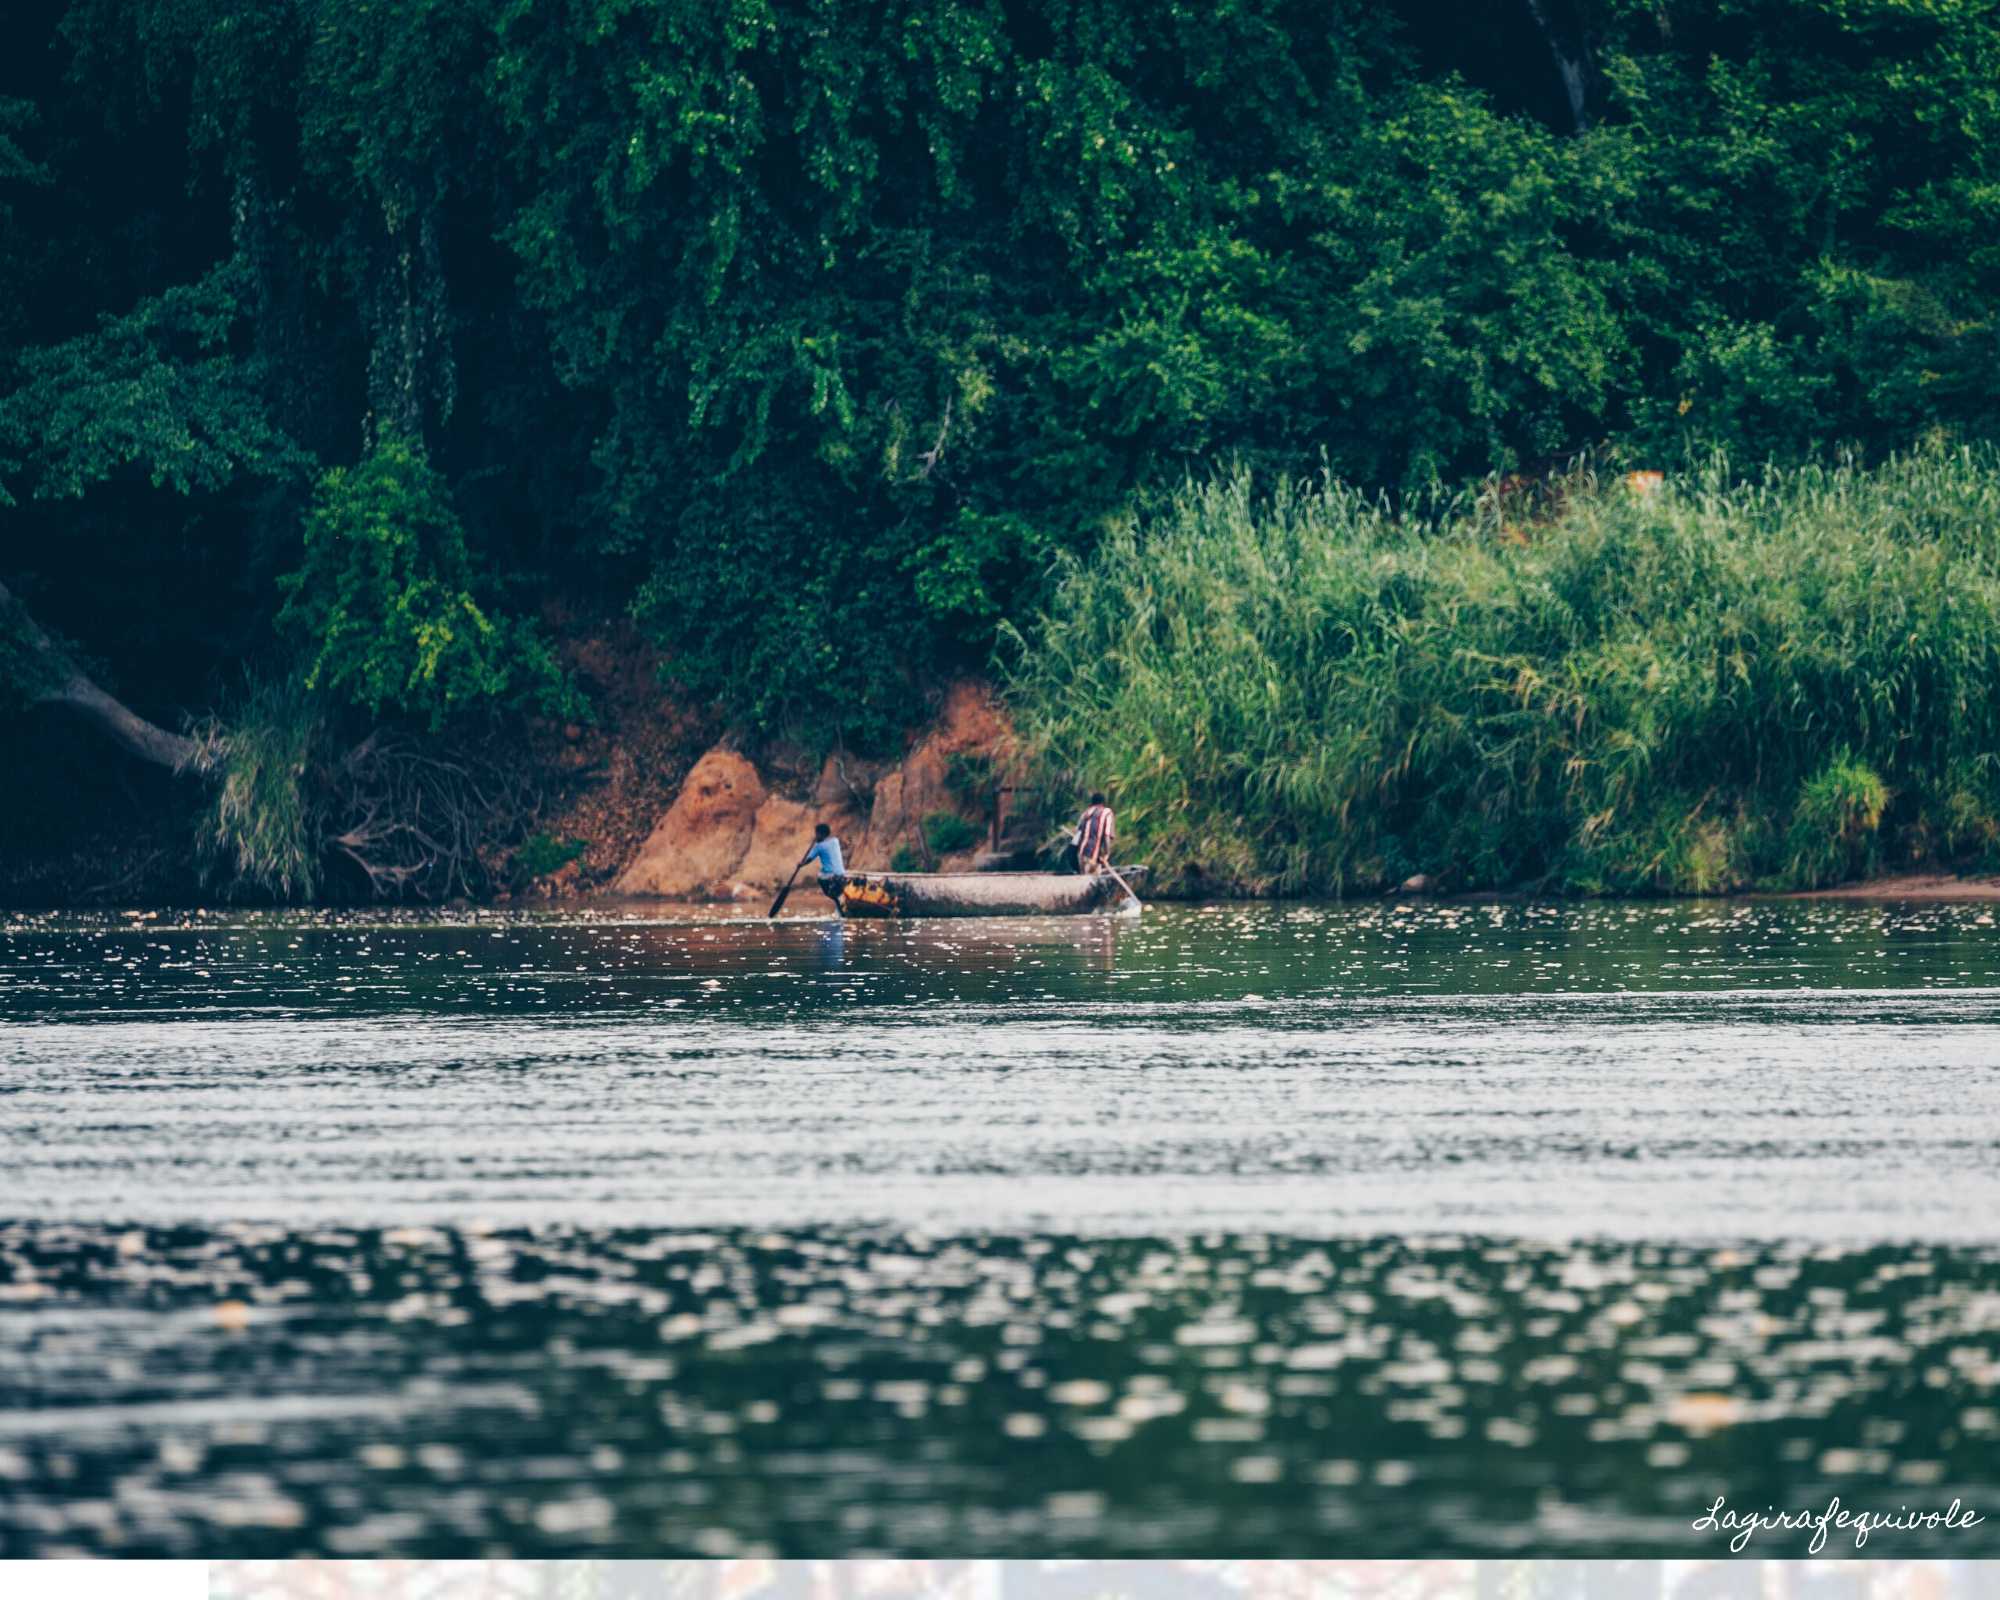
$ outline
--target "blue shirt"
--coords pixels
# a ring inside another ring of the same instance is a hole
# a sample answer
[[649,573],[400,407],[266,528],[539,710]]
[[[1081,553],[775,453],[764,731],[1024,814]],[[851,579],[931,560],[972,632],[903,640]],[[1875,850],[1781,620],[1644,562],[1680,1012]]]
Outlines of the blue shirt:
[[844,875],[844,863],[841,847],[837,837],[829,837],[816,843],[806,852],[805,860],[818,860],[822,875],[839,876]]

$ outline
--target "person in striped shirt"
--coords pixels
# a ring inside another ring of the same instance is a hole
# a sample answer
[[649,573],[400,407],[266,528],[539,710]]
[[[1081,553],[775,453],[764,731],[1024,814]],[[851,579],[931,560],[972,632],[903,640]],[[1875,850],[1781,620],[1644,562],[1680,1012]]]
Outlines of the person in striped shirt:
[[1115,831],[1114,817],[1103,792],[1093,792],[1078,825],[1076,839],[1078,870],[1085,875],[1101,872],[1109,863]]

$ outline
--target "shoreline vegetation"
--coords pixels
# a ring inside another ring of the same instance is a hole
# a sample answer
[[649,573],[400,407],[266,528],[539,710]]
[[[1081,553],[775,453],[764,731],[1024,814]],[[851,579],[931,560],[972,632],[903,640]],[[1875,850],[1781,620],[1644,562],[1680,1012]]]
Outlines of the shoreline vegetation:
[[1262,492],[1245,472],[1189,485],[1109,535],[1089,560],[1065,560],[1051,607],[1033,633],[1014,635],[1009,687],[1025,734],[1054,769],[1086,773],[1114,793],[1128,850],[1184,892],[1378,893],[1420,876],[1435,890],[1609,895],[1811,891],[1888,875],[2000,872],[2000,740],[1989,691],[2000,650],[2000,457],[1991,448],[1931,446],[1875,466],[1810,466],[1739,475],[1719,455],[1665,480],[1582,471],[1539,488],[1506,485],[1402,515],[1332,479]]
[[[1424,894],[1475,897],[1810,895],[1879,900],[2000,900],[2000,737],[1988,693],[2000,640],[2000,450],[1935,444],[1883,462],[1737,472],[1719,455],[1672,476],[1587,469],[1540,482],[1512,479],[1400,512],[1330,477],[1264,489],[1247,471],[1191,481],[1108,533],[1093,556],[1060,562],[1048,612],[1004,643],[1004,717],[964,759],[995,773],[1017,753],[1022,822],[1059,821],[1078,787],[1112,791],[1124,858],[1152,865],[1154,899]],[[611,900],[648,839],[643,815],[582,874],[573,860],[604,825],[574,776],[554,786],[525,841],[468,839],[491,864],[486,898]],[[597,727],[571,727],[550,773],[606,774],[615,806],[629,743],[660,718],[686,718],[658,694],[643,651],[613,673],[590,635],[562,647],[593,695],[620,681]],[[275,803],[288,861],[337,852],[339,841],[301,835],[293,783],[226,794],[240,826],[215,802],[180,856],[255,851]],[[915,754],[902,765],[834,761],[862,828],[884,776],[915,784]],[[299,899],[254,869],[195,892],[197,901]],[[677,774],[722,727],[702,716],[677,732]],[[982,837],[998,777],[956,803]],[[775,749],[754,756],[776,795],[800,786]],[[678,777],[630,798],[648,816],[667,817]],[[552,761],[523,738],[520,770]],[[553,837],[572,842],[541,863],[534,848]],[[198,881],[191,870],[166,898],[181,903]],[[946,772],[925,804],[953,800]],[[731,899],[703,882],[694,899]]]
[[[841,805],[924,864],[970,842],[1039,849],[1100,783],[1175,893],[1359,893],[1422,878],[1439,892],[1684,893],[1995,867],[1988,676],[1990,482],[2000,405],[1992,14],[1767,0],[1581,11],[1500,0],[1399,0],[1390,6],[864,3],[724,7],[358,6],[333,0],[53,0],[0,9],[0,902],[439,902],[606,893],[718,739],[755,762],[774,804]],[[919,809],[872,798],[937,732],[950,694],[999,682],[1050,762],[1008,769],[1009,819],[932,773]],[[1614,470],[1686,462],[1655,500],[1625,494]]]

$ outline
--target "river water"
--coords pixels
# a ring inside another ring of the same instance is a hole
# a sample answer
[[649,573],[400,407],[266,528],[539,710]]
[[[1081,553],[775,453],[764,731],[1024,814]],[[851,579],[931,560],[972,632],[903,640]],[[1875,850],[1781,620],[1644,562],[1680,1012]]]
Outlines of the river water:
[[[2000,930],[1986,907],[1692,902],[1568,906],[1394,903],[1150,908],[1141,918],[854,925],[618,912],[557,916],[58,915],[0,920],[0,1554],[215,1554],[1725,1554],[1726,1536],[1690,1526],[1708,1508],[2000,1509]],[[1968,1529],[1876,1532],[1866,1554],[2000,1554],[1999,1517]],[[1804,1538],[1765,1532],[1751,1554],[1804,1555]]]

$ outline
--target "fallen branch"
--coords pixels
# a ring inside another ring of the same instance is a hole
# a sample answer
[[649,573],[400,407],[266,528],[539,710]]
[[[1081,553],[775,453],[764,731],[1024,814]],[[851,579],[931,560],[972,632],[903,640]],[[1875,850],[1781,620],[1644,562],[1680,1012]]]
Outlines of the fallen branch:
[[142,760],[174,770],[206,771],[210,762],[194,740],[168,731],[137,715],[93,682],[15,600],[4,584],[0,584],[0,612],[12,611],[17,619],[18,636],[36,659],[40,681],[27,689],[29,703],[66,705],[96,727],[122,749]]
[[[545,775],[531,767],[468,750],[448,751],[397,729],[377,729],[337,758],[324,746],[325,726],[316,708],[250,703],[234,728],[213,719],[192,736],[171,733],[139,716],[92,681],[4,587],[0,585],[0,670],[7,666],[28,703],[68,705],[129,754],[153,764],[214,779],[215,810],[205,828],[203,850],[242,883],[281,898],[315,895],[316,862],[331,856],[353,868],[370,899],[442,900],[479,891],[492,875],[480,852],[518,834],[546,806]],[[270,730],[300,716],[308,721],[273,741]],[[91,896],[118,888],[122,879],[84,891]]]

